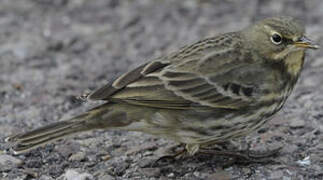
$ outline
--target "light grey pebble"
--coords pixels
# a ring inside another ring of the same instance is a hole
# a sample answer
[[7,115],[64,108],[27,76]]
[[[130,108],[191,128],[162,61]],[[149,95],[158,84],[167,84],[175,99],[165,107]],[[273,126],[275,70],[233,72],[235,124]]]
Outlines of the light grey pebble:
[[86,157],[86,156],[85,152],[79,152],[74,154],[73,154],[69,157],[69,161],[81,161],[85,159]]
[[7,171],[13,168],[18,167],[23,164],[23,161],[15,157],[9,155],[3,154],[1,155],[0,156],[0,171]]
[[282,180],[291,180],[291,177],[283,176]]
[[170,178],[171,178],[175,176],[175,174],[173,173],[171,173],[166,176]]
[[283,172],[281,171],[275,170],[277,171],[272,172],[270,176],[270,179],[281,179],[283,176]]
[[91,174],[87,173],[84,172],[84,173],[79,172],[75,169],[68,169],[63,175],[58,178],[58,180],[94,180],[94,178]]
[[146,176],[149,177],[159,177],[161,174],[161,169],[159,168],[143,168],[139,170]]
[[291,120],[290,123],[290,127],[293,128],[301,128],[305,126],[305,121],[303,119],[297,118],[295,118]]
[[115,180],[115,178],[113,176],[109,175],[105,174],[107,175],[104,175],[100,177],[98,177],[98,180]]
[[54,178],[44,175],[43,175],[38,179],[41,180],[54,180]]
[[151,158],[144,158],[139,161],[138,162],[138,166],[142,168],[145,168],[152,165],[153,162],[154,164],[154,161],[157,161]]

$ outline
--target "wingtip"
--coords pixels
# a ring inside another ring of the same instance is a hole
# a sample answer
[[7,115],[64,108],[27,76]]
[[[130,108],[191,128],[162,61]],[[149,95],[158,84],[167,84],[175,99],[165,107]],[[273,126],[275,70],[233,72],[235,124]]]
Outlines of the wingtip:
[[38,146],[30,148],[26,148],[22,146],[18,146],[21,144],[17,143],[19,144],[14,144],[10,145],[10,147],[4,151],[8,154],[19,155],[30,151],[40,146]]
[[15,135],[9,136],[4,139],[6,143],[9,143],[15,141],[15,140],[18,135],[19,134]]
[[11,141],[11,137],[10,136],[5,138],[5,142],[7,143]]
[[29,151],[31,150],[27,150],[19,151],[15,150],[15,148],[10,148],[9,151],[14,155],[19,155]]
[[7,151],[10,152],[14,155],[19,155],[22,154],[16,151],[12,148],[11,148]]
[[4,154],[9,154],[18,155],[22,153],[17,151],[16,152],[15,147],[17,142],[15,142],[15,138],[18,136],[16,135],[7,137],[4,139],[5,143],[8,143],[7,149],[1,150]]

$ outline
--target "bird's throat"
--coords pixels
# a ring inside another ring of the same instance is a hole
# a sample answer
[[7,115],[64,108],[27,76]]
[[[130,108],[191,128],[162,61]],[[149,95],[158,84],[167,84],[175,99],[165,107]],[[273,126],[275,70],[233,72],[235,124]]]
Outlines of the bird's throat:
[[284,60],[285,66],[288,73],[293,77],[297,78],[299,75],[302,69],[304,62],[304,60],[305,50],[297,50],[299,51],[290,52]]

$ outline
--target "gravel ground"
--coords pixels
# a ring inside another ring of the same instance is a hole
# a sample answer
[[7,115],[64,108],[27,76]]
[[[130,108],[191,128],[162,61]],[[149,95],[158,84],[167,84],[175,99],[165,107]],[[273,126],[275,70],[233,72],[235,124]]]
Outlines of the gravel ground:
[[[272,0],[260,1],[206,0],[61,0],[0,0],[0,148],[5,150],[4,138],[12,133],[25,131],[81,113],[101,102],[81,102],[76,97],[81,94],[88,92],[104,84],[110,79],[127,70],[150,59],[175,50],[184,45],[218,33],[237,30],[265,17],[280,15],[290,15],[305,21],[309,36],[323,45],[323,0],[288,0],[284,1]],[[16,156],[10,154],[0,153],[0,180],[39,179],[43,180],[64,179],[71,180],[100,179],[104,180],[115,179],[288,179],[323,179],[323,95],[323,51],[309,51],[302,76],[295,90],[282,111],[259,131],[236,143],[242,147],[249,141],[252,150],[264,151],[282,146],[283,148],[277,158],[282,163],[276,164],[236,164],[225,166],[229,158],[217,156],[200,155],[154,166],[150,166],[154,160],[167,153],[168,148],[177,144],[171,141],[136,132],[100,131],[85,134],[58,142],[22,155]]]

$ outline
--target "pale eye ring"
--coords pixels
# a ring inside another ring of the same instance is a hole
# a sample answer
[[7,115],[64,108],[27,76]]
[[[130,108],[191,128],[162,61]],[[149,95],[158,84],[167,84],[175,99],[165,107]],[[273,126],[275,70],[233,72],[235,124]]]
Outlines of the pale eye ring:
[[280,34],[276,33],[275,33],[270,37],[272,38],[270,38],[272,42],[276,45],[277,45],[281,44],[283,39],[282,38]]

